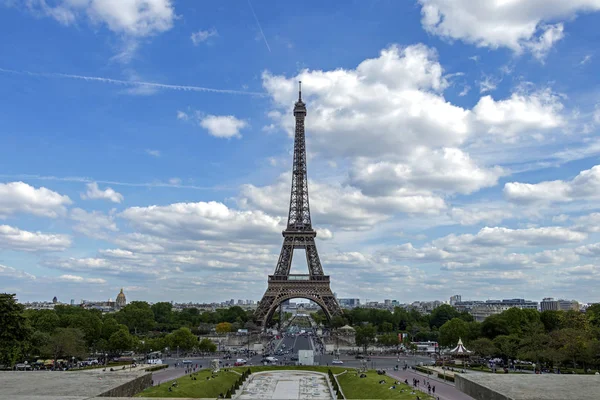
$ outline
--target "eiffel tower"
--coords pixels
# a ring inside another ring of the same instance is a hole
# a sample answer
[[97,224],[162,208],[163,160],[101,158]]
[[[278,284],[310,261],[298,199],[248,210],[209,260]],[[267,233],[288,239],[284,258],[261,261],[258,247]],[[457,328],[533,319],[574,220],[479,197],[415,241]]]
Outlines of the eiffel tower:
[[[284,239],[283,244],[274,274],[268,276],[268,287],[255,313],[255,320],[265,329],[279,305],[286,300],[293,298],[302,298],[311,300],[320,306],[329,320],[335,315],[340,315],[342,311],[330,288],[330,277],[324,274],[315,243],[316,232],[312,227],[309,205],[305,134],[304,121],[307,113],[305,104],[301,98],[301,82],[299,82],[299,97],[294,108],[295,124],[295,134],[291,194],[287,228],[282,233]],[[305,249],[309,274],[290,274],[294,249]]]

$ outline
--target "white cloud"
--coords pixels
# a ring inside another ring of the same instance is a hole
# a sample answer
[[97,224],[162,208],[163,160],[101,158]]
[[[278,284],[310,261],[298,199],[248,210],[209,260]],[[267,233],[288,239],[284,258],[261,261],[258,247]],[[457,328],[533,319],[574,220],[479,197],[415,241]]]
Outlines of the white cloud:
[[0,277],[7,279],[16,279],[35,280],[36,278],[35,276],[24,271],[18,270],[12,267],[6,266],[0,264]]
[[129,208],[120,213],[120,217],[124,218],[136,229],[140,232],[161,237],[197,240],[215,239],[238,240],[259,240],[272,237],[281,230],[280,219],[272,217],[260,211],[241,211],[230,209],[222,203],[214,202],[200,202],[196,203],[179,203],[166,206],[134,207]]
[[559,202],[567,202],[588,199],[588,200],[600,198],[600,164],[588,170],[581,171],[576,177],[569,181],[555,180],[557,181],[546,181],[535,184],[512,182],[506,183],[503,191],[506,198],[510,201],[521,203],[546,202],[548,203]]
[[537,131],[554,129],[563,126],[565,122],[561,114],[564,107],[557,96],[548,89],[529,94],[523,93],[513,93],[509,99],[496,101],[490,96],[485,96],[481,98],[473,110],[474,120],[486,131],[490,134],[506,138],[512,138],[523,133],[533,134]]
[[483,80],[479,82],[480,90],[480,94],[493,91],[498,87],[496,86],[500,83],[501,79],[496,79],[490,76],[485,76]]
[[86,278],[79,276],[75,275],[65,274],[66,275],[62,275],[57,278],[59,281],[68,282],[80,283],[101,284],[105,284],[107,280],[100,278]]
[[177,113],[177,118],[178,120],[182,120],[187,121],[189,119],[189,115],[186,112],[178,110]]
[[450,212],[451,218],[462,225],[475,225],[483,222],[488,223],[500,223],[501,221],[512,217],[512,213],[505,205],[492,208],[483,208],[473,205],[469,205],[468,207],[462,208],[452,208]]
[[31,252],[58,251],[62,251],[70,247],[71,243],[69,236],[61,234],[46,234],[39,232],[31,232],[5,225],[0,225],[0,248],[8,250]]
[[8,183],[0,183],[0,218],[19,213],[26,213],[41,216],[55,218],[60,215],[64,215],[66,211],[66,206],[73,203],[68,196],[57,193],[44,187],[36,188],[25,183],[21,182],[10,182]]
[[192,33],[192,34],[190,38],[194,45],[197,46],[202,43],[206,41],[212,37],[214,37],[218,36],[216,29],[212,28],[209,30],[202,30]]
[[580,242],[586,239],[587,235],[584,233],[561,227],[549,227],[518,229],[513,229],[501,227],[484,227],[476,234],[449,235],[445,237],[437,239],[432,242],[435,246],[443,249],[450,248],[456,249],[473,245],[487,247],[544,246]]
[[418,148],[410,155],[405,163],[381,162],[372,163],[356,162],[350,173],[350,184],[362,190],[364,194],[377,196],[392,194],[401,188],[420,189],[436,192],[470,194],[482,188],[496,185],[498,178],[505,174],[501,167],[496,167],[488,169],[477,166],[468,154],[456,148],[446,148],[432,151],[426,148]]
[[87,190],[85,194],[81,194],[81,199],[103,199],[108,200],[115,203],[121,203],[124,199],[123,195],[115,191],[109,187],[104,190],[100,190],[96,182],[92,182],[87,184]]
[[199,119],[199,124],[208,131],[210,135],[219,138],[233,138],[231,137],[241,138],[240,130],[245,128],[249,125],[246,121],[238,119],[232,115],[224,116],[208,115]]
[[49,5],[46,0],[29,0],[24,3],[31,11],[52,17],[62,24],[70,25],[87,16],[91,23],[105,25],[112,31],[119,34],[124,34],[136,37],[143,37],[153,35],[171,29],[175,18],[175,13],[171,0],[56,0]]
[[71,209],[70,218],[77,223],[72,229],[87,236],[94,238],[102,239],[107,237],[108,232],[115,232],[119,231],[112,215],[106,215],[97,211],[88,212],[80,208],[76,208],[72,210]]
[[323,152],[331,156],[349,156],[382,157],[392,155],[410,154],[415,147],[436,145],[440,147],[454,147],[464,142],[470,132],[468,111],[447,102],[439,93],[449,85],[434,51],[422,44],[403,48],[392,46],[381,51],[380,57],[363,61],[353,70],[336,69],[331,71],[303,70],[297,76],[289,78],[263,73],[263,86],[272,97],[277,108],[268,114],[273,120],[291,134],[293,130],[294,121],[289,112],[289,107],[297,98],[297,81],[301,79],[308,104],[309,144],[312,151]]
[[[389,219],[397,213],[436,214],[447,206],[442,198],[426,193],[422,193],[401,189],[397,190],[393,195],[376,197],[367,196],[357,189],[350,186],[332,185],[309,181],[311,215],[315,225],[331,225],[344,230],[367,229],[372,228],[375,224]],[[260,187],[248,184],[242,186],[238,202],[243,208],[258,209],[274,215],[287,215],[289,205],[290,177],[286,174],[281,176],[276,184],[268,186]]]
[[580,13],[598,11],[600,7],[600,0],[576,0],[572,1],[556,0],[528,1],[485,1],[474,3],[470,0],[418,0],[422,7],[422,25],[427,32],[451,39],[460,39],[478,46],[491,48],[506,47],[518,53],[529,50],[538,58],[544,57],[550,48],[564,36],[562,22],[549,25],[545,23],[568,20]]
[[158,150],[147,149],[145,150],[146,154],[150,155],[154,157],[159,157],[161,156],[161,152]]

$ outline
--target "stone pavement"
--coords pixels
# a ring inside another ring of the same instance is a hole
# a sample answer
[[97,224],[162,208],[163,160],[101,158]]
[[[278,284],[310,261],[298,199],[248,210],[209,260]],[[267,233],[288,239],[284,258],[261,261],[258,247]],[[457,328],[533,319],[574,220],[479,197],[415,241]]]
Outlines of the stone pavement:
[[132,382],[145,375],[150,375],[141,368],[131,369],[127,368],[124,370],[120,369],[113,371],[98,369],[79,371],[46,371],[0,372],[0,399],[20,400],[41,399],[47,400],[54,399],[75,400],[91,398],[107,392],[127,383]]
[[[412,379],[414,378],[418,379],[422,382],[425,380],[429,380],[432,386],[435,385],[436,390],[434,396],[442,400],[474,400],[473,398],[465,394],[456,388],[453,384],[445,383],[440,379],[410,370],[404,370],[400,369],[399,371],[387,371],[387,375],[394,378],[399,381],[403,382],[406,378],[410,386],[412,387]],[[418,389],[427,394],[427,387],[421,384]]]
[[548,374],[535,375],[529,374],[472,374],[464,375],[460,374],[457,378],[457,384],[461,389],[473,395],[476,400],[503,400],[507,399],[518,400],[595,400],[600,399],[600,376],[592,375]]

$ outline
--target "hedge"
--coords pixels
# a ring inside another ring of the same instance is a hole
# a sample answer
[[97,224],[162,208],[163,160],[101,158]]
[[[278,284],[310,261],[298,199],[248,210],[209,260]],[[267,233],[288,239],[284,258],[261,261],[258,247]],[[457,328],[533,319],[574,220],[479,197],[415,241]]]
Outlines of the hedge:
[[161,364],[163,365],[158,365],[151,367],[145,369],[146,372],[150,372],[157,371],[163,369],[168,368],[168,365],[166,364]]

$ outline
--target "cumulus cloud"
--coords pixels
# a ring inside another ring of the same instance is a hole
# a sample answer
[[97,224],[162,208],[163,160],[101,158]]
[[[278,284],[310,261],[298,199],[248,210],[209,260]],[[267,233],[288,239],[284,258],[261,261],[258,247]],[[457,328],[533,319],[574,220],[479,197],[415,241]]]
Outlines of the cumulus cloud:
[[66,211],[66,206],[73,204],[68,196],[57,193],[44,187],[36,188],[23,182],[11,182],[9,183],[0,183],[0,218],[6,218],[7,216],[19,213],[26,213],[41,216],[55,218],[60,215],[64,215]]
[[561,114],[564,107],[557,95],[548,90],[528,94],[522,93],[513,93],[509,99],[496,101],[490,96],[485,96],[480,99],[473,110],[473,116],[476,123],[481,124],[479,128],[491,134],[509,139],[523,133],[530,134],[563,126],[565,122]]
[[587,238],[587,234],[562,227],[549,227],[518,229],[513,229],[501,227],[484,227],[476,234],[449,235],[445,237],[437,239],[432,242],[436,247],[444,248],[463,248],[466,246],[474,245],[486,247],[503,247],[526,246],[544,246],[573,243],[581,242]]
[[356,162],[350,173],[350,183],[368,195],[389,195],[402,188],[422,189],[450,193],[470,194],[483,188],[496,185],[498,179],[504,173],[501,167],[496,167],[487,169],[477,166],[470,156],[458,148],[446,148],[439,150],[432,150],[425,148],[418,148],[404,163],[382,162],[370,163]]
[[191,34],[190,38],[191,40],[194,45],[197,46],[202,43],[206,41],[212,37],[214,37],[218,36],[216,29],[212,28],[209,30],[200,30]]
[[69,236],[61,234],[47,234],[39,232],[30,232],[6,225],[0,225],[0,248],[8,250],[31,252],[62,251],[70,247],[71,243]]
[[104,190],[100,190],[96,182],[92,182],[87,184],[87,190],[85,194],[81,194],[81,199],[103,199],[108,200],[115,203],[121,203],[124,199],[123,195],[117,192],[109,187]]
[[102,239],[107,237],[108,232],[114,232],[119,231],[112,215],[106,215],[97,211],[88,212],[80,208],[71,209],[70,219],[76,222],[72,230],[82,233],[87,236],[94,238]]
[[197,240],[216,239],[260,240],[266,238],[272,238],[282,227],[280,218],[273,217],[260,211],[240,211],[232,209],[221,203],[215,202],[199,202],[195,203],[177,203],[166,206],[130,207],[118,215],[127,221],[139,232],[169,238],[183,238]]
[[36,278],[35,276],[24,271],[18,270],[12,267],[6,266],[0,264],[0,277],[7,279],[16,279],[35,280]]
[[[438,213],[446,207],[444,200],[438,196],[401,189],[388,196],[370,197],[362,193],[359,189],[348,186],[332,185],[309,181],[309,186],[311,214],[314,225],[331,225],[344,230],[351,229],[369,229],[376,223],[385,221],[397,213],[412,213],[419,214]],[[290,180],[287,174],[280,176],[276,184],[260,187],[248,184],[242,186],[238,204],[244,209],[258,209],[274,215],[287,215],[289,204]]]
[[569,181],[558,180],[552,181],[545,181],[534,184],[511,182],[505,184],[503,192],[505,197],[510,201],[518,203],[525,203],[544,202],[548,203],[559,202],[569,202],[577,200],[596,199],[600,197],[600,164],[588,170],[581,171],[576,177]]
[[118,34],[124,34],[136,37],[142,37],[149,36],[166,31],[172,28],[175,14],[171,0],[58,0],[49,4],[46,0],[30,0],[25,2],[26,7],[36,13],[54,18],[62,24],[67,25],[75,24],[79,20],[86,18],[93,24],[104,25],[110,30]]
[[86,278],[76,275],[65,274],[58,277],[57,280],[64,282],[82,283],[97,284],[105,284],[107,280],[100,278]]
[[231,137],[241,138],[240,131],[249,125],[246,121],[238,119],[231,115],[224,116],[208,115],[203,117],[199,120],[199,124],[213,136],[219,138],[233,138]]
[[307,120],[311,151],[322,151],[332,156],[355,156],[378,157],[410,153],[415,146],[429,146],[434,143],[442,147],[454,147],[464,141],[469,133],[469,111],[452,105],[439,94],[448,85],[434,51],[422,44],[403,48],[392,46],[382,51],[378,58],[368,59],[359,64],[354,70],[337,69],[332,71],[304,70],[294,77],[289,78],[273,75],[267,72],[263,74],[263,85],[274,101],[277,108],[268,115],[291,134],[294,122],[288,110],[297,97],[297,81],[302,80],[309,108]]
[[538,58],[543,58],[556,42],[562,39],[564,35],[562,21],[569,19],[580,13],[596,11],[600,10],[600,2],[596,0],[580,0],[572,1],[556,0],[530,1],[492,1],[478,2],[476,6],[471,0],[418,0],[422,7],[422,26],[430,33],[451,39],[460,39],[478,46],[494,48],[505,47],[519,53],[529,50]]

